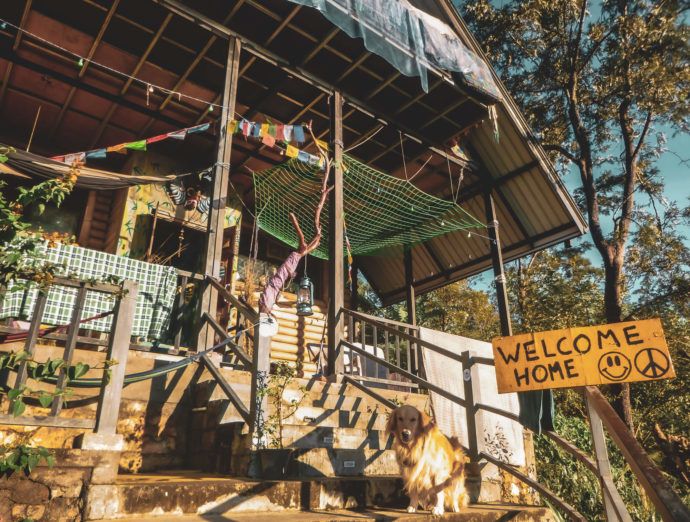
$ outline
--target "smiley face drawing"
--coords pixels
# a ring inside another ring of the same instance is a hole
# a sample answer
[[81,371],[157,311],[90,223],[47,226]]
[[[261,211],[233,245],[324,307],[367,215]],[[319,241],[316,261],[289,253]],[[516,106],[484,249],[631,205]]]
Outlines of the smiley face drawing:
[[630,374],[632,365],[629,358],[619,352],[612,351],[606,353],[599,358],[598,367],[600,374],[610,381],[617,382],[623,381]]

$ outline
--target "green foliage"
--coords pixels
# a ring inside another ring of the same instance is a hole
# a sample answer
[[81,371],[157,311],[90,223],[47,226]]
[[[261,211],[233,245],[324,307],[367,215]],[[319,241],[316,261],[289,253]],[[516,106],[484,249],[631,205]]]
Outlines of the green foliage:
[[25,445],[20,445],[13,447],[2,445],[0,448],[0,477],[8,476],[16,472],[22,472],[28,476],[33,470],[37,466],[42,462],[51,467],[55,464],[54,451],[41,447],[33,447]]
[[283,422],[297,411],[304,399],[306,391],[305,387],[299,387],[300,398],[293,398],[287,404],[284,398],[285,392],[296,377],[296,372],[295,368],[286,362],[280,361],[273,366],[273,371],[269,377],[267,384],[263,389],[259,389],[258,395],[260,400],[267,396],[269,402],[273,407],[273,413],[269,416],[264,425],[263,430],[264,434],[268,436],[270,441],[270,447],[283,449]]
[[[62,177],[44,181],[30,187],[19,187],[15,196],[10,199],[8,186],[5,181],[0,180],[0,285],[21,279],[39,284],[40,288],[45,289],[50,285],[59,265],[49,263],[37,252],[37,246],[46,240],[51,244],[67,239],[58,234],[45,234],[41,231],[33,232],[25,215],[29,209],[41,215],[48,204],[59,206],[73,189],[78,176],[78,165],[75,165]],[[0,148],[0,160],[12,152],[12,148]]]
[[433,329],[481,340],[488,341],[499,334],[499,324],[498,315],[486,292],[479,290],[473,289],[467,281],[463,280],[448,285],[431,292],[424,294],[417,299],[416,307],[418,324]]
[[[63,359],[50,359],[40,362],[34,361],[26,351],[16,352],[0,353],[0,370],[8,370],[17,371],[22,364],[26,365],[27,376],[39,382],[55,381],[60,373],[64,372],[66,376],[66,384],[78,379],[83,376],[91,369],[103,369],[106,380],[110,378],[111,368],[117,361],[107,360],[101,365],[93,367],[86,363],[78,362],[73,365],[67,365]],[[5,394],[8,398],[12,415],[19,416],[23,414],[26,408],[26,398],[33,398],[44,408],[50,407],[56,397],[70,394],[71,390],[67,388],[50,392],[45,390],[34,390],[25,385],[20,387],[7,390],[0,390],[0,394]]]

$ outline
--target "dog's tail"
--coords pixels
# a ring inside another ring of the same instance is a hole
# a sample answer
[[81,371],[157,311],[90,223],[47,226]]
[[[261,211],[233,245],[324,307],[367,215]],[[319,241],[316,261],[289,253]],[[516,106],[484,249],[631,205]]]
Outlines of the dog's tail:
[[464,473],[466,458],[463,448],[458,437],[450,437],[449,440],[453,448],[454,459],[453,463],[452,472],[452,476],[460,476],[460,474]]

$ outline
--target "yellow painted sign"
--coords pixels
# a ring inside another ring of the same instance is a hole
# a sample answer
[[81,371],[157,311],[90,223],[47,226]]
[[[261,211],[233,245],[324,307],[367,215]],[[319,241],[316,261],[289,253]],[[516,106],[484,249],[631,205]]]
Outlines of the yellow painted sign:
[[639,381],[673,378],[675,374],[660,319],[647,320],[550,331],[495,338],[492,343],[493,347],[499,393]]

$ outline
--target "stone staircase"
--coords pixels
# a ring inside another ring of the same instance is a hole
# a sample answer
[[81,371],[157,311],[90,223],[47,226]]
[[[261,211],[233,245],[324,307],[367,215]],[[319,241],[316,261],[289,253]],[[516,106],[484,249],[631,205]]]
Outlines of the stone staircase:
[[[169,471],[145,475],[122,475],[106,497],[104,506],[89,506],[87,520],[104,519],[202,521],[256,521],[276,517],[287,522],[368,521],[416,521],[431,520],[429,513],[410,515],[405,512],[407,503],[390,439],[385,433],[388,409],[380,403],[353,386],[297,378],[283,393],[283,406],[289,406],[294,399],[301,400],[300,406],[283,423],[281,447],[262,450],[252,458],[246,427],[221,390],[210,380],[197,383],[192,391],[189,443],[189,470]],[[447,514],[443,520],[482,521],[487,520],[545,521],[554,520],[549,511],[539,507],[523,506],[476,505],[461,514]],[[399,391],[376,389],[377,393],[390,400],[427,409],[428,396],[409,392],[409,388]],[[223,369],[224,374],[246,405],[249,400],[249,374]],[[258,470],[265,474],[261,480],[248,478]],[[269,416],[276,410],[270,405]]]
[[[388,411],[386,407],[363,392],[349,385],[296,379],[285,391],[283,398],[283,408],[291,408],[291,401],[298,401],[300,405],[294,413],[283,420],[282,437],[278,433],[278,423],[270,418],[275,412],[276,406],[269,402],[269,427],[274,434],[268,436],[267,449],[260,451],[260,462],[250,462],[249,435],[242,431],[239,415],[211,380],[196,385],[193,425],[204,427],[192,435],[192,446],[200,449],[194,462],[203,462],[202,469],[237,476],[256,475],[250,465],[263,466],[264,476],[271,461],[275,464],[271,478],[288,479],[351,477],[398,477],[399,471],[391,446],[392,442],[385,433]],[[376,392],[391,400],[427,409],[428,396],[407,392],[380,389]],[[248,400],[248,389],[237,386],[238,395]],[[218,437],[232,439],[231,447],[227,448]]]

